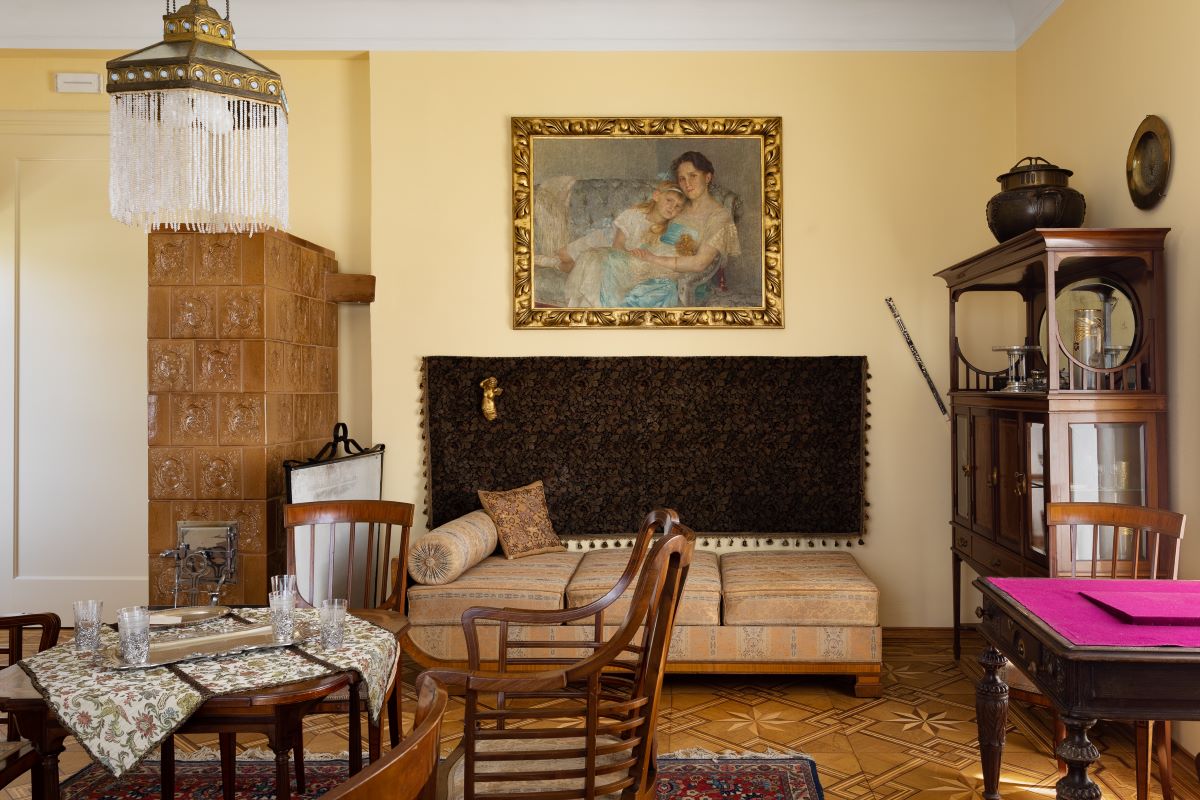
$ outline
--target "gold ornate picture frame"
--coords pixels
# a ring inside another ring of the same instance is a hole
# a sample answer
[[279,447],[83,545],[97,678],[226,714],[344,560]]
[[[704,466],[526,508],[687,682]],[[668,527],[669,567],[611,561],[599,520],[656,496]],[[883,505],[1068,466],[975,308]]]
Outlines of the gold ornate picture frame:
[[782,327],[782,155],[780,118],[561,118],[513,117],[512,122],[514,278],[514,327],[519,328],[620,327]]

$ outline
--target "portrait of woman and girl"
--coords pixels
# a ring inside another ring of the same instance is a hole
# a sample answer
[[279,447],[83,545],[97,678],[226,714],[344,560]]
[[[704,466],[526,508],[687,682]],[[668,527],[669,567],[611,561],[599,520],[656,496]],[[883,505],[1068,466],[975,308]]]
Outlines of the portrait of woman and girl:
[[572,308],[655,308],[681,306],[679,278],[708,271],[723,258],[737,257],[741,251],[736,223],[730,211],[715,198],[711,191],[716,170],[712,162],[700,151],[686,151],[671,162],[668,178],[654,185],[649,197],[617,214],[610,229],[595,229],[557,250],[558,269],[565,273],[566,306]]

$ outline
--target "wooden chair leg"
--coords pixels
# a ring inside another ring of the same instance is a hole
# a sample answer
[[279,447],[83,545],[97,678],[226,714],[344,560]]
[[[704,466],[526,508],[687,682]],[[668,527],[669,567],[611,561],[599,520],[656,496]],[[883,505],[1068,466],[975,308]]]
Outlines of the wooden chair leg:
[[1153,724],[1158,726],[1159,730],[1156,740],[1155,750],[1159,766],[1161,793],[1164,800],[1173,800],[1173,785],[1172,762],[1173,754],[1171,721],[1158,721]]
[[305,774],[304,759],[303,730],[303,719],[301,718],[297,729],[294,735],[293,759],[295,772],[298,784],[297,788],[299,792],[304,793],[303,783]]
[[173,735],[168,735],[162,742],[160,746],[160,787],[163,800],[173,800],[175,793],[175,751]]
[[219,743],[222,777],[222,788],[224,800],[235,800],[236,776],[236,735],[232,733],[219,733]]
[[1066,739],[1066,728],[1060,717],[1055,712],[1054,717],[1054,748],[1056,755],[1059,776],[1065,776],[1067,772],[1067,764],[1062,758],[1057,756],[1057,752],[1058,746]]
[[353,775],[362,770],[362,748],[361,713],[359,699],[359,686],[357,682],[349,685],[349,717],[348,721],[349,755],[349,774]]
[[387,699],[387,704],[389,735],[392,748],[398,747],[402,734],[401,699],[401,690],[399,673]]
[[1135,742],[1135,784],[1137,800],[1149,800],[1149,789],[1150,771],[1149,766],[1152,743],[1152,724],[1146,721],[1141,720],[1134,722]]

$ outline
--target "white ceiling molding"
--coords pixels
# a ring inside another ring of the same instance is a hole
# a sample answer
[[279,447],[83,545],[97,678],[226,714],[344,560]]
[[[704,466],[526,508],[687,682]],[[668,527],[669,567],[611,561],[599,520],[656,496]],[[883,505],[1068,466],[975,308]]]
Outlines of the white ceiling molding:
[[[287,0],[230,0],[238,47],[247,51],[799,51],[1012,51],[1021,45],[1063,0]],[[136,50],[158,40],[162,0],[59,0],[0,0],[5,9],[0,49]],[[210,0],[211,5],[223,12],[222,0]]]

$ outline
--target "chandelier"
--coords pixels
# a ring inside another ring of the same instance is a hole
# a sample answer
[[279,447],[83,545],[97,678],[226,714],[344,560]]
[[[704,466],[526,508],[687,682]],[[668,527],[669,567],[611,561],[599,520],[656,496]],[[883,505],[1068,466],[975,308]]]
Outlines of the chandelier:
[[110,209],[115,220],[149,230],[156,227],[212,232],[252,233],[268,228],[287,229],[288,213],[287,105],[280,75],[235,49],[227,4],[224,18],[203,0],[176,7],[174,0],[167,0],[162,42],[107,62],[107,89],[110,99]]

